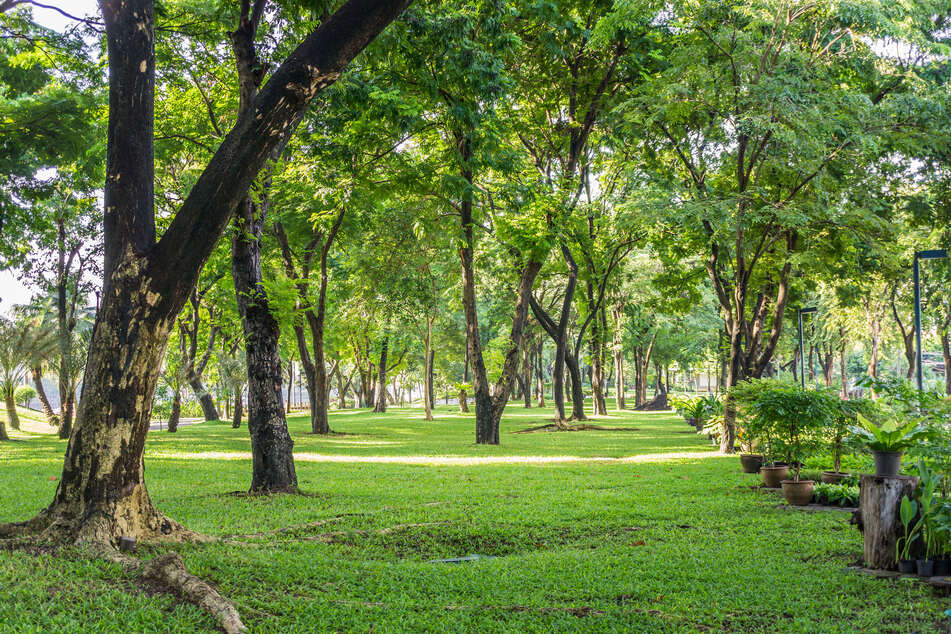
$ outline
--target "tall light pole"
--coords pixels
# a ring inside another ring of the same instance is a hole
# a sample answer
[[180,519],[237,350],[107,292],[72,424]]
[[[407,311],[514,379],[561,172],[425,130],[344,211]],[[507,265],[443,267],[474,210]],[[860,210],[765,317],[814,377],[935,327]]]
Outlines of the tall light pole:
[[810,307],[804,308],[800,307],[798,310],[798,325],[799,345],[800,359],[801,363],[800,372],[801,385],[802,389],[805,389],[805,373],[806,363],[804,355],[803,336],[803,314],[810,314],[818,312],[816,307]]
[[914,319],[916,346],[916,377],[917,387],[919,391],[923,390],[922,361],[921,324],[920,293],[920,279],[919,260],[941,259],[949,257],[946,249],[934,249],[932,250],[916,251],[914,256],[913,265],[914,307]]

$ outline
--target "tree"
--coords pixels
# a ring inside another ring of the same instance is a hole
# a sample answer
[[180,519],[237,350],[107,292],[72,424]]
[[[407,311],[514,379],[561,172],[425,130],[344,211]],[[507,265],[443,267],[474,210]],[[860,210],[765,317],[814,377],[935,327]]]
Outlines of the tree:
[[109,55],[110,103],[103,237],[105,246],[103,298],[92,336],[78,418],[67,448],[62,477],[51,505],[28,523],[0,526],[0,537],[46,530],[50,536],[113,548],[119,534],[144,539],[180,538],[191,534],[155,509],[145,489],[142,455],[149,424],[150,407],[170,329],[196,283],[202,266],[267,159],[286,141],[303,111],[319,91],[333,82],[357,53],[404,8],[406,1],[351,0],[301,42],[273,74],[215,152],[162,237],[156,240],[152,190],[154,166],[152,156],[154,62],[154,16],[151,0],[102,1]]
[[[39,317],[22,316],[14,321],[0,318],[0,387],[6,408],[8,421],[12,429],[20,430],[19,418],[16,409],[15,390],[22,381],[28,368],[40,365],[53,354],[56,345],[55,332]],[[5,429],[0,422],[0,440],[8,440]]]

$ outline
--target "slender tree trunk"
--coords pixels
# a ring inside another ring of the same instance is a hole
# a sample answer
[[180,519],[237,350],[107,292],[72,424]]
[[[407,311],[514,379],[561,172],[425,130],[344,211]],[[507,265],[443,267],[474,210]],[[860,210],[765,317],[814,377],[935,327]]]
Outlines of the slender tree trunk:
[[386,412],[387,406],[387,394],[386,389],[387,371],[388,337],[386,336],[382,339],[381,347],[380,360],[378,368],[378,376],[376,388],[375,402],[373,412],[378,413],[382,413]]
[[951,395],[951,336],[949,336],[949,329],[946,327],[941,330],[940,335],[944,366],[945,390],[947,395]]
[[841,398],[846,400],[849,398],[848,381],[846,358],[846,336],[844,328],[840,326],[839,329],[839,342],[840,340],[839,353],[840,376],[841,384]]
[[869,376],[873,378],[877,378],[878,374],[877,370],[878,366],[879,356],[880,331],[881,323],[877,316],[872,315],[869,320],[871,334],[870,357],[867,371]]
[[459,395],[459,399],[460,413],[469,413],[468,400],[468,394],[465,386],[468,385],[470,379],[469,368],[470,363],[468,346],[466,345],[464,367],[463,386],[460,390]]
[[171,407],[170,416],[167,425],[167,431],[170,433],[176,433],[180,421],[181,411],[181,404],[182,400],[180,387],[176,387]]
[[429,421],[433,421],[431,385],[432,365],[432,330],[433,320],[427,315],[426,321],[427,325],[426,334],[424,338],[424,390],[423,397],[425,420]]
[[241,425],[243,413],[243,407],[242,388],[238,388],[235,393],[234,398],[233,416],[232,423],[232,427],[236,429],[240,427]]
[[16,407],[14,396],[13,386],[9,386],[10,390],[5,390],[4,397],[5,405],[10,428],[14,430],[20,430],[20,423]]
[[42,372],[40,367],[31,367],[31,375],[36,389],[37,395],[49,425],[54,426],[59,426],[59,420],[49,402],[43,385],[42,376]]
[[522,379],[521,383],[524,408],[532,408],[532,379],[533,373],[531,352],[533,347],[532,340],[528,334],[523,337],[522,348]]
[[543,360],[544,340],[544,336],[540,334],[536,348],[536,361],[535,365],[536,377],[536,392],[537,406],[541,408],[545,408],[544,375]]

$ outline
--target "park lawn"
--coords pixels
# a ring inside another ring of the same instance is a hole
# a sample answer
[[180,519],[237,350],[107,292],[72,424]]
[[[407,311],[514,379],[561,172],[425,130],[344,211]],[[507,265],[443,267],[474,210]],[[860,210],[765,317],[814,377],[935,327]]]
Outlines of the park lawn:
[[[776,494],[755,489],[757,477],[740,473],[738,458],[721,456],[672,413],[624,413],[598,418],[598,424],[635,430],[515,434],[511,432],[547,422],[550,411],[510,406],[504,420],[500,447],[474,446],[474,419],[439,404],[434,422],[425,422],[419,409],[393,409],[385,415],[354,410],[331,413],[331,427],[342,434],[321,438],[310,436],[307,416],[290,418],[302,496],[244,497],[251,476],[247,430],[207,423],[150,435],[145,456],[149,491],[158,507],[194,530],[230,539],[215,544],[144,547],[143,558],[177,549],[188,567],[233,600],[247,626],[261,632],[358,631],[390,632],[507,631],[697,631],[910,632],[941,631],[948,602],[917,582],[876,580],[845,569],[861,557],[861,541],[846,512],[787,511]],[[150,591],[115,566],[68,550],[56,555],[0,550],[0,631],[215,631],[215,623],[196,608]],[[26,431],[0,446],[0,521],[25,520],[51,500],[66,445],[47,434]],[[434,559],[473,554],[489,556],[469,563],[430,563]],[[427,464],[406,464],[427,456]]]

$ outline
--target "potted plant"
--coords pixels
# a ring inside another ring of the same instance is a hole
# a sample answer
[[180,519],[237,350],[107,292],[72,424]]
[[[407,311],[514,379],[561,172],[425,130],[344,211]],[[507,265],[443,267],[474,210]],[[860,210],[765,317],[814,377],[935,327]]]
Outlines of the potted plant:
[[857,422],[856,414],[863,413],[867,415],[874,405],[872,400],[861,398],[849,400],[835,399],[836,406],[831,417],[830,433],[831,447],[833,458],[833,471],[823,471],[820,477],[821,482],[828,484],[839,484],[851,474],[841,472],[841,462],[844,446],[844,440],[851,426]]
[[829,393],[821,390],[806,390],[795,386],[781,391],[773,396],[776,413],[781,419],[778,429],[781,433],[794,473],[793,479],[781,480],[781,486],[788,504],[801,506],[809,504],[813,496],[815,480],[800,480],[800,469],[805,458],[821,449],[824,444],[822,433],[828,426],[834,411],[834,403]]
[[903,535],[896,540],[896,560],[899,572],[909,574],[915,572],[916,566],[915,560],[911,558],[911,546],[918,536],[919,527],[915,520],[918,513],[918,503],[904,495],[900,504],[899,515],[904,531]]
[[920,424],[915,420],[901,423],[897,417],[887,420],[880,426],[875,424],[860,413],[856,413],[856,418],[860,425],[848,428],[854,437],[871,451],[875,465],[875,475],[885,477],[898,476],[902,453],[907,449],[915,445],[927,432],[927,428]]
[[916,492],[917,504],[919,511],[919,524],[924,546],[924,557],[918,559],[916,563],[919,576],[930,577],[934,575],[934,560],[938,552],[937,547],[939,543],[938,512],[940,508],[937,500],[936,493],[941,476],[930,471],[922,460],[918,462],[919,484]]

